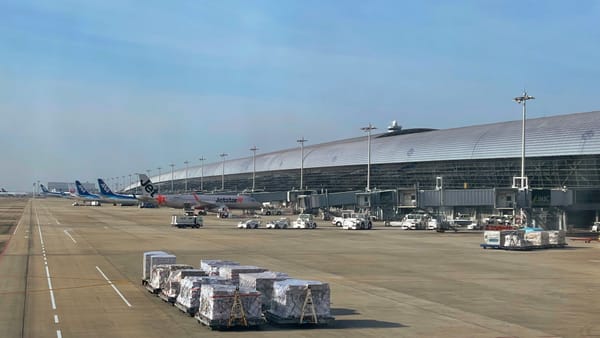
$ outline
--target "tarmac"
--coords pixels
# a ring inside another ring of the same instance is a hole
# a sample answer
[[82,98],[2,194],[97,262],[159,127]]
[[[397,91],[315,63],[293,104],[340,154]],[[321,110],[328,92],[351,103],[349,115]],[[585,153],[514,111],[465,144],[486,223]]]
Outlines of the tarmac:
[[[5,234],[0,234],[0,274],[0,337],[232,337],[576,337],[600,336],[599,306],[595,299],[600,292],[600,252],[598,243],[569,242],[565,249],[523,251],[484,250],[479,247],[483,232],[438,233],[429,231],[409,231],[386,227],[380,222],[370,231],[342,230],[323,220],[315,230],[279,230],[263,229],[268,217],[262,217],[262,229],[236,229],[237,219],[219,219],[213,214],[204,217],[204,227],[199,229],[178,229],[170,226],[170,215],[181,212],[174,209],[141,209],[134,207],[103,206],[97,207],[72,206],[69,200],[48,198],[25,201],[22,215]],[[331,311],[336,320],[323,328],[263,325],[259,330],[226,332],[212,331],[147,291],[141,284],[143,251],[163,250],[177,255],[177,262],[199,266],[200,259],[226,259],[288,273],[291,277],[328,282],[331,289]],[[9,199],[0,199],[0,220],[15,209],[2,207]]]

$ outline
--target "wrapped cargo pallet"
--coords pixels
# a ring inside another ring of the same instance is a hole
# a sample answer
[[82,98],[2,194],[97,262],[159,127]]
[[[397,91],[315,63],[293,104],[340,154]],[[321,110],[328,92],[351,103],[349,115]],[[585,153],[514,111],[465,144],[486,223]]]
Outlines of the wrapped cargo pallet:
[[198,269],[180,269],[182,270],[171,271],[164,288],[162,288],[162,293],[169,298],[175,298],[179,295],[181,282],[185,277],[201,277],[206,276],[206,272],[202,270]]
[[547,247],[549,244],[549,236],[548,232],[544,231],[531,231],[525,233],[525,238],[524,236],[525,241],[529,242],[529,244],[535,247]]
[[240,288],[249,289],[255,289],[262,294],[261,295],[262,310],[265,311],[269,309],[273,294],[273,282],[288,279],[290,278],[286,273],[266,271],[267,272],[255,273],[239,273],[239,284]]
[[164,254],[162,255],[153,255],[149,257],[150,264],[149,269],[149,275],[150,273],[149,279],[151,276],[152,270],[156,265],[163,264],[176,264],[176,255]]
[[565,235],[565,231],[563,230],[560,230],[556,231],[548,231],[549,243],[550,245],[559,246],[564,246],[566,243]]
[[152,269],[151,276],[149,284],[153,289],[161,289],[165,287],[168,279],[172,271],[180,270],[185,269],[193,269],[193,267],[189,265],[183,264],[157,264]]
[[267,271],[267,269],[259,267],[254,266],[232,265],[226,265],[219,268],[219,276],[227,278],[232,280],[233,284],[239,284],[239,273],[258,273]]
[[166,252],[162,251],[150,251],[148,252],[144,252],[143,257],[143,267],[142,280],[148,280],[150,277],[151,268],[152,268],[151,262],[150,258],[153,256],[168,255]]
[[485,231],[484,234],[484,244],[493,246],[497,245],[500,246],[502,245],[501,240],[500,231]]
[[530,245],[525,239],[525,232],[521,230],[511,230],[507,231],[501,231],[501,239],[502,247],[512,249],[526,248]]
[[202,285],[221,284],[226,284],[229,282],[225,279],[217,276],[210,276],[198,277],[192,276],[183,278],[180,285],[180,291],[175,304],[181,309],[193,315],[197,312],[200,302],[200,294]]
[[299,320],[303,314],[303,308],[307,295],[307,291],[309,287],[312,295],[312,299],[318,320],[331,318],[330,309],[330,289],[328,284],[323,282],[294,279],[288,279],[281,281],[276,281],[273,285],[273,295],[270,308],[266,313],[272,315],[276,318],[283,319]]
[[239,263],[232,261],[225,260],[203,259],[200,263],[200,268],[205,271],[206,271],[209,276],[218,276],[219,274],[219,268],[226,265],[240,265]]
[[249,325],[255,325],[261,322],[262,316],[260,297],[260,293],[255,290],[247,289],[241,289],[232,285],[201,285],[200,305],[197,317],[205,324],[211,326],[226,326],[232,315],[232,311],[236,290],[239,290],[239,298],[241,302],[246,319]]

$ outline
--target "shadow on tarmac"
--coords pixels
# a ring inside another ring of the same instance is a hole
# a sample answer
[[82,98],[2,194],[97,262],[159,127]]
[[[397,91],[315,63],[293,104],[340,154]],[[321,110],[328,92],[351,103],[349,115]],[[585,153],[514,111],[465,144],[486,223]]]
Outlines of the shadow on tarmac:
[[272,331],[296,329],[300,330],[311,329],[329,330],[340,329],[374,328],[393,328],[408,327],[400,323],[389,322],[370,319],[339,319],[339,316],[361,315],[360,313],[353,309],[343,308],[331,308],[331,315],[337,318],[326,325],[302,324],[304,325],[292,324],[279,325],[271,324],[261,326],[260,331]]

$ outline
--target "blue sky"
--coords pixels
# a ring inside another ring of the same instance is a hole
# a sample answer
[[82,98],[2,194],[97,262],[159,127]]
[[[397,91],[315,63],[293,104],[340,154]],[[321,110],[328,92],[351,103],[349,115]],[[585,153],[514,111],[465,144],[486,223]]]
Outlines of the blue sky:
[[42,1],[0,0],[0,109],[1,115],[0,186],[12,190],[30,190],[33,181],[93,181],[97,178],[121,176],[174,163],[181,168],[186,160],[195,165],[201,155],[209,162],[219,162],[218,153],[226,152],[233,158],[251,156],[249,148],[256,144],[262,153],[298,146],[295,140],[304,135],[311,144],[362,135],[359,128],[371,122],[382,130],[394,119],[404,127],[448,128],[520,119],[521,108],[511,100],[525,88],[538,99],[528,104],[528,117],[539,117],[600,109],[600,1],[302,1]]

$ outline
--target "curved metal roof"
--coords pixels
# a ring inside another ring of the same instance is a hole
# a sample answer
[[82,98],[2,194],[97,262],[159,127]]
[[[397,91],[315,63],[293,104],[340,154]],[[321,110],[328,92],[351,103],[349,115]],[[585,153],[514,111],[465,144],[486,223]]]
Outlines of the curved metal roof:
[[[521,120],[513,121],[399,135],[379,138],[373,133],[371,140],[371,163],[374,164],[476,159],[517,158],[521,156]],[[526,157],[533,157],[600,154],[600,111],[530,119],[526,120]],[[367,136],[313,145],[304,146],[304,168],[330,167],[367,164]],[[296,169],[300,168],[300,147],[256,155],[256,172]],[[225,175],[248,173],[253,173],[253,160],[251,156],[245,158],[225,160]],[[217,162],[204,165],[203,176],[218,176],[222,174],[222,162]],[[188,178],[201,176],[201,165],[188,168]],[[174,171],[174,179],[185,179],[185,168]],[[162,174],[161,179],[171,180],[171,172]],[[158,181],[158,176],[153,176],[152,181]]]

